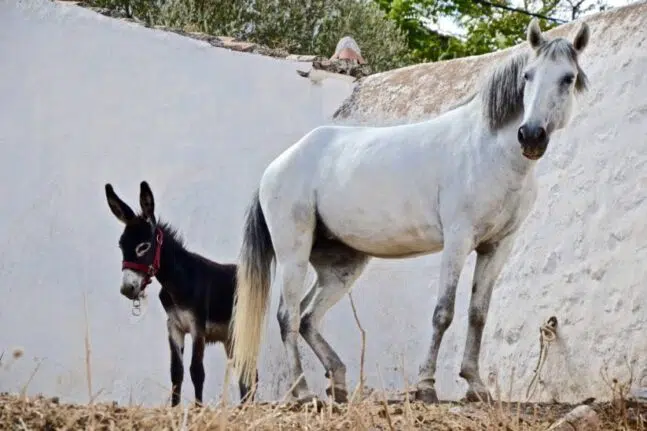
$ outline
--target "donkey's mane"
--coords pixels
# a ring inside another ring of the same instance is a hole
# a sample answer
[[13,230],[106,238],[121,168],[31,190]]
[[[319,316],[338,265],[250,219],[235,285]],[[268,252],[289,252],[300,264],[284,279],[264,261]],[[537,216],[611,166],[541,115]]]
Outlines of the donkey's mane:
[[[184,239],[179,232],[177,228],[173,227],[170,223],[162,220],[158,218],[157,222],[157,226],[164,232],[164,243],[171,242],[175,245],[185,250],[185,243]],[[140,215],[143,219],[145,217]]]
[[[481,100],[483,115],[490,129],[494,131],[506,126],[509,122],[520,115],[523,111],[523,98],[525,82],[523,72],[531,57],[531,52],[526,50],[511,55],[506,59],[493,67],[479,90],[454,106],[450,110],[457,108],[470,102],[479,96]],[[556,38],[552,40],[544,41],[536,51],[534,55],[538,58],[542,57],[554,60],[561,57],[565,57],[574,63],[577,69],[577,75],[575,83],[575,92],[580,93],[588,89],[588,77],[579,65],[577,53],[571,42],[563,38]]]

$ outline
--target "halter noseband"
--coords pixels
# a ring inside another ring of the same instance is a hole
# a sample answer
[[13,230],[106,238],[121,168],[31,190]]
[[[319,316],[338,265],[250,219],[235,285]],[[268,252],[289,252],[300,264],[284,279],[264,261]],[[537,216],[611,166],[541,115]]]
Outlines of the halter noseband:
[[152,263],[149,265],[133,262],[125,261],[122,262],[122,269],[129,269],[145,274],[141,288],[143,291],[147,285],[151,283],[151,278],[155,276],[159,270],[161,257],[161,248],[163,241],[163,232],[158,226],[156,229],[156,246],[154,257]]

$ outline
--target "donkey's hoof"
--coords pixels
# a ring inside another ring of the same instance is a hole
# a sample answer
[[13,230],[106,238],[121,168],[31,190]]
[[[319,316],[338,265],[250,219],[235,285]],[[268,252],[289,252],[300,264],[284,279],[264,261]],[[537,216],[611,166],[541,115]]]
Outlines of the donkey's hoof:
[[307,393],[299,396],[295,398],[295,403],[300,406],[306,404],[314,402],[312,401],[316,399],[318,403],[319,401],[315,395],[311,393]]
[[487,390],[483,390],[477,391],[470,389],[467,390],[465,397],[465,402],[483,402],[487,403],[492,401],[492,398],[490,394]]
[[325,403],[314,395],[312,394],[308,394],[294,399],[294,403],[291,406],[290,411],[299,411],[306,405],[314,405],[317,412],[321,411],[324,407]]
[[333,395],[333,388],[329,387],[326,389],[326,393],[329,397],[333,397],[333,400],[337,403],[347,403],[348,401],[348,393],[345,389],[339,388],[335,388],[334,391],[334,398]]
[[415,398],[417,401],[421,401],[427,404],[435,404],[439,402],[435,389],[431,388],[427,388],[421,389],[416,390],[415,394]]

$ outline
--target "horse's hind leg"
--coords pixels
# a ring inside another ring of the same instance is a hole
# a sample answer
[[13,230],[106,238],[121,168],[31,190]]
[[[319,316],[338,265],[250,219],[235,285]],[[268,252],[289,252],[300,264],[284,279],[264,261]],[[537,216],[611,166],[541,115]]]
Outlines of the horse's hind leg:
[[461,367],[460,376],[466,380],[469,386],[466,395],[467,401],[488,401],[490,397],[489,392],[481,380],[478,361],[480,352],[483,329],[486,322],[493,287],[511,251],[513,243],[513,236],[511,235],[496,244],[483,245],[477,248],[477,257],[473,281],[473,286],[468,315],[468,330],[463,360]]
[[[309,258],[312,245],[315,222],[314,210],[310,212],[302,206],[299,210],[290,211],[293,217],[288,223],[285,218],[280,216],[275,219],[272,211],[264,211],[268,227],[271,234],[274,248],[276,265],[274,282],[276,286],[281,288],[281,298],[277,314],[281,337],[286,350],[291,377],[291,383],[293,387],[292,394],[300,402],[306,402],[311,400],[315,397],[309,390],[304,376],[297,344],[299,336],[301,295],[307,272]],[[286,207],[277,208],[279,214],[284,213]]]
[[346,368],[343,362],[321,334],[319,328],[320,323],[326,312],[342,298],[349,290],[368,262],[367,256],[344,246],[340,246],[323,250],[315,248],[312,253],[311,260],[317,274],[317,282],[313,287],[312,295],[308,304],[302,312],[301,319],[300,333],[315,353],[325,368],[327,377],[332,378],[332,387],[327,388],[328,395],[333,396],[336,402],[347,402]]

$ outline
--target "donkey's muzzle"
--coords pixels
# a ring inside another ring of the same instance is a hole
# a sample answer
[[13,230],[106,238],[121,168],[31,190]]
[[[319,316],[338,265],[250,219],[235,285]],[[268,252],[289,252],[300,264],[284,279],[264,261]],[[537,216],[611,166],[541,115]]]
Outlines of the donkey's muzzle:
[[522,125],[518,130],[517,138],[522,148],[524,156],[532,160],[536,160],[543,156],[549,141],[548,135],[544,127],[538,126]]
[[127,298],[131,300],[133,300],[137,298],[139,289],[135,286],[130,284],[123,284],[120,289],[120,293]]

